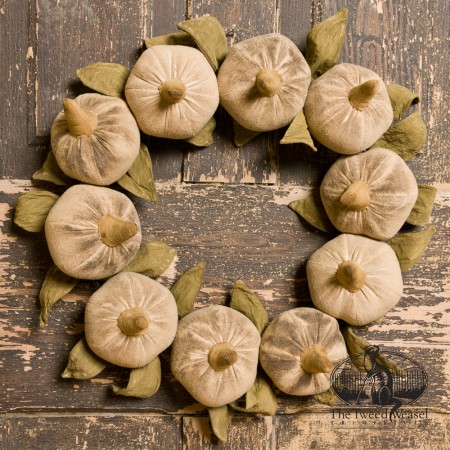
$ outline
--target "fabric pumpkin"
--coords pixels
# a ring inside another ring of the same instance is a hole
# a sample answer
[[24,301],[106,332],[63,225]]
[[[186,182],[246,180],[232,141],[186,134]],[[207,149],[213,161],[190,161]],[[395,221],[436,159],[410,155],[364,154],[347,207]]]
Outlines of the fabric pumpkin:
[[254,383],[257,371],[260,334],[254,325],[246,316],[228,307],[216,305],[194,311],[186,316],[180,321],[172,349],[171,368],[175,377],[197,401],[209,407],[219,407],[236,400],[248,391]]
[[163,138],[182,139],[188,139],[199,133],[216,111],[219,101],[219,97],[216,76],[210,65],[201,52],[196,49],[184,46],[170,45],[157,45],[146,50],[141,56],[131,71],[125,87],[125,94],[129,105],[135,116],[141,130],[146,134]]
[[140,146],[140,134],[136,121],[125,103],[122,99],[96,94],[83,94],[74,99],[65,99],[63,103],[64,109],[56,118],[51,129],[51,146],[55,157],[59,166],[66,175],[86,183],[98,185],[108,185],[120,179],[129,169],[138,155]]
[[388,149],[376,148],[363,153],[338,159],[331,167],[323,179],[320,190],[321,198],[327,214],[334,226],[343,233],[361,234],[380,240],[386,240],[392,238],[401,228],[411,211],[416,201],[418,194],[418,187],[414,175],[403,160],[396,154]]
[[252,38],[241,42],[230,48],[229,52],[218,73],[218,81],[221,104],[234,119],[242,126],[250,130],[260,132],[273,130],[288,125],[302,109],[304,104],[311,77],[309,66],[301,53],[293,42],[281,34],[273,33]]
[[309,131],[315,139],[328,148],[338,153],[347,154],[354,154],[365,150],[375,143],[382,134],[387,131],[393,120],[393,112],[386,86],[378,75],[370,70],[357,65],[347,64],[338,64],[319,77],[311,84],[305,104],[305,115]]
[[297,308],[283,312],[274,318],[263,334],[260,349],[260,361],[263,368],[278,388],[285,393],[292,395],[313,395],[326,391],[330,386],[330,374],[336,363],[347,357],[347,352],[345,342],[340,332],[337,320],[313,308]]
[[72,277],[82,279],[102,279],[113,275],[123,269],[133,258],[140,247],[141,237],[140,221],[133,203],[123,194],[108,188],[85,185],[75,185],[68,189],[57,201],[48,214],[45,224],[45,233],[50,253],[56,266],[63,272]]
[[343,234],[328,242],[311,255],[307,264],[307,277],[311,295],[314,305],[320,310],[336,318],[341,319],[352,325],[364,325],[382,317],[397,304],[403,294],[403,283],[400,266],[395,253],[388,244],[370,239],[365,237],[348,234]]

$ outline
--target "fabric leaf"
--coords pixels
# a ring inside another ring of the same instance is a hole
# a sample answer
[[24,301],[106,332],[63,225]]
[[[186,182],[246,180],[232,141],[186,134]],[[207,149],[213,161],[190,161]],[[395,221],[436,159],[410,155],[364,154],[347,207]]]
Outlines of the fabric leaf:
[[213,132],[216,126],[216,122],[213,116],[200,131],[199,133],[192,137],[186,140],[190,143],[198,147],[206,147],[210,146],[213,142]]
[[209,418],[210,416],[211,427],[213,432],[220,441],[225,442],[227,441],[227,432],[230,424],[232,420],[234,414],[234,410],[227,405],[220,407],[212,408],[208,408]]
[[77,70],[76,73],[81,82],[86,86],[102,94],[119,98],[123,96],[125,85],[130,72],[126,67],[120,64],[112,63],[104,63],[98,62]]
[[240,280],[236,282],[232,291],[231,298],[230,307],[238,311],[243,314],[252,321],[260,333],[261,335],[268,323],[268,316],[266,311],[257,296],[246,286],[244,282]]
[[201,286],[204,274],[205,267],[205,263],[202,261],[195,266],[184,273],[175,283],[172,287],[171,291],[176,301],[178,310],[178,316],[183,317],[191,312],[194,308],[195,301]]
[[329,233],[333,233],[336,231],[328,217],[321,201],[318,196],[312,194],[305,198],[296,201],[290,202],[288,206],[297,213],[311,225],[320,230]]
[[422,185],[418,185],[419,190],[418,197],[414,206],[411,212],[406,220],[406,222],[412,225],[426,225],[430,220],[431,213],[435,200],[437,192],[437,189],[432,186]]
[[147,147],[141,143],[139,154],[133,164],[128,171],[117,183],[132,194],[155,203],[157,202],[157,193],[154,178],[151,158]]
[[154,395],[159,389],[161,382],[161,364],[158,356],[144,367],[132,369],[130,375],[128,384],[126,388],[122,388],[116,385],[113,385],[113,391],[116,395],[120,395],[141,398],[148,398]]
[[307,35],[306,48],[306,53],[305,57],[310,67],[313,80],[323,74],[335,65],[339,59],[343,47],[345,42],[346,30],[348,18],[348,9],[344,8],[336,14],[313,27]]
[[402,272],[406,272],[421,258],[429,243],[435,231],[436,227],[435,226],[431,226],[421,231],[398,234],[388,241],[387,242],[393,249],[396,254],[399,261]]
[[148,38],[144,41],[147,48],[158,45],[180,45],[187,46],[196,47],[195,42],[190,35],[184,32],[176,32],[178,33],[173,33],[165,35],[154,37]]
[[240,125],[239,123],[234,120],[233,119],[234,136],[234,140],[235,146],[240,147],[241,147],[248,143],[260,134],[262,134],[260,132],[249,130]]
[[65,175],[58,165],[55,157],[52,151],[49,152],[43,165],[40,169],[33,174],[32,179],[34,181],[41,181],[50,182],[56,185],[61,186],[71,184],[72,179]]
[[405,87],[397,84],[390,84],[386,86],[393,110],[394,115],[393,120],[395,121],[399,120],[410,107],[412,104],[416,104],[420,101],[418,95],[414,93]]
[[44,232],[45,221],[49,212],[59,198],[59,196],[48,191],[40,191],[32,191],[24,193],[20,195],[15,210],[14,220],[15,224],[24,229],[31,232]]
[[331,387],[326,391],[318,394],[317,394],[313,397],[321,403],[325,404],[331,407],[335,406],[338,400],[338,398]]
[[317,151],[311,136],[308,129],[305,117],[303,111],[300,111],[294,119],[287,130],[279,144],[284,144],[301,143],[306,145],[310,147],[313,151]]
[[395,152],[406,161],[412,158],[416,153],[420,151],[426,142],[427,134],[427,130],[425,125],[418,112],[415,112],[408,116],[408,117],[393,125],[376,141],[372,148],[380,147],[389,149]]
[[50,314],[54,305],[65,295],[71,292],[76,285],[78,280],[65,274],[53,264],[47,272],[41,288],[40,290],[39,297],[41,307],[40,320],[40,326],[46,326]]
[[91,378],[97,375],[107,366],[106,362],[95,355],[89,347],[84,337],[74,346],[69,355],[69,361],[66,368],[62,374],[62,378],[87,379]]
[[195,42],[198,48],[204,55],[216,72],[228,53],[227,41],[225,33],[223,28],[219,21],[214,17],[210,16],[205,16],[198,18],[192,19],[181,22],[177,25],[177,28],[189,34]]
[[149,242],[140,248],[133,260],[121,271],[126,272],[138,272],[151,278],[155,278],[159,276],[167,270],[177,253],[175,249],[166,243],[155,240]]

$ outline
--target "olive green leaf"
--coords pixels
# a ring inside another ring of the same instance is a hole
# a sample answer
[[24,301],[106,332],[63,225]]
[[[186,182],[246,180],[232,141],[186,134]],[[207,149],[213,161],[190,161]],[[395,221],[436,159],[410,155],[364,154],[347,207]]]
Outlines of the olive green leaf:
[[427,136],[427,130],[425,125],[418,112],[415,112],[408,116],[408,117],[393,125],[373,144],[372,148],[380,147],[389,149],[393,151],[406,161],[412,158],[425,144]]
[[[364,366],[364,352],[366,348],[371,345],[366,339],[360,336],[356,335],[350,327],[346,326],[342,331],[343,336],[352,362],[359,371],[364,372],[369,372]],[[399,366],[381,353],[380,353],[376,359],[379,363],[384,365],[397,375],[401,375],[403,371]]]
[[213,142],[213,132],[216,126],[216,122],[213,116],[206,124],[200,131],[199,133],[192,137],[186,140],[187,142],[192,144],[198,147],[206,147],[210,146]]
[[321,403],[325,404],[331,407],[335,406],[338,400],[338,398],[331,387],[327,391],[317,394],[313,397]]
[[15,210],[14,220],[15,224],[24,229],[31,232],[40,232],[44,231],[45,223],[48,214],[60,196],[48,191],[40,191],[32,191],[24,193],[20,195]]
[[128,396],[140,398],[148,398],[154,395],[159,389],[161,382],[161,364],[158,356],[144,367],[132,369],[130,373],[130,376],[128,384],[126,388],[122,388],[116,385],[113,385],[113,392],[118,395]]
[[155,240],[147,243],[142,247],[139,250],[133,260],[121,271],[126,272],[138,272],[151,278],[155,278],[159,276],[167,270],[177,253],[175,249],[166,243]]
[[184,273],[175,283],[172,287],[171,291],[176,301],[178,310],[178,316],[183,317],[191,312],[194,308],[195,300],[201,287],[205,268],[205,263],[202,261],[195,266]]
[[65,175],[58,165],[55,157],[52,151],[50,150],[42,167],[32,175],[32,181],[41,181],[50,182],[56,185],[62,186],[70,184],[74,181],[72,179]]
[[386,242],[393,248],[399,261],[402,272],[406,272],[420,259],[424,252],[435,231],[436,227],[435,226],[431,226],[421,231],[398,234]]
[[208,408],[208,411],[211,423],[211,427],[213,432],[221,442],[227,442],[227,432],[232,419],[234,414],[234,410],[227,405],[220,407],[212,408]]
[[325,232],[332,233],[336,231],[328,217],[321,201],[318,195],[313,194],[305,198],[295,201],[290,202],[288,206],[297,213],[311,225],[320,230]]
[[256,131],[249,130],[240,125],[239,123],[234,120],[233,119],[234,136],[234,140],[235,146],[240,147],[241,147],[248,143],[261,133]]
[[119,97],[119,98],[123,96],[124,88],[130,72],[126,67],[120,64],[112,63],[103,63],[99,62],[87,66],[77,70],[76,73],[81,82],[87,87],[107,96]]
[[422,185],[418,185],[419,190],[417,199],[415,204],[411,212],[406,220],[406,222],[412,225],[424,225],[429,222],[431,213],[434,203],[436,197],[437,189],[432,186]]
[[128,171],[117,183],[132,194],[155,203],[157,202],[157,193],[153,173],[151,157],[147,148],[144,144],[141,143],[139,154]]
[[107,366],[106,362],[95,355],[89,347],[84,337],[73,347],[69,355],[69,361],[66,368],[62,374],[62,378],[87,379],[94,377],[98,374]]
[[336,14],[313,27],[307,35],[306,48],[306,60],[310,67],[313,80],[323,74],[335,65],[339,59],[345,40],[348,17],[348,9],[344,8]]
[[40,320],[40,326],[46,326],[50,314],[54,305],[65,295],[71,292],[77,283],[78,280],[65,274],[61,271],[53,264],[47,272],[41,288],[40,290],[39,297],[41,307]]
[[282,144],[302,143],[310,147],[313,151],[317,151],[311,136],[308,130],[305,117],[303,111],[300,111],[294,119],[287,130],[280,142]]
[[232,291],[231,298],[230,307],[238,311],[243,314],[252,321],[260,333],[261,335],[268,323],[268,316],[266,311],[257,296],[246,286],[244,282],[240,280],[236,282]]
[[405,87],[397,84],[390,84],[386,86],[393,110],[394,115],[393,120],[395,121],[399,120],[410,107],[412,104],[416,104],[420,101],[418,95],[414,93]]
[[195,47],[196,46],[195,42],[192,37],[188,34],[184,32],[176,32],[178,33],[173,33],[165,35],[154,37],[148,38],[144,41],[147,48],[149,48],[158,45],[179,45]]
[[220,65],[225,58],[228,52],[227,41],[225,33],[223,28],[219,21],[214,17],[210,16],[205,16],[203,17],[197,18],[184,21],[177,24],[177,28],[189,34],[195,42],[198,48],[204,55],[211,65],[215,72],[217,71]]

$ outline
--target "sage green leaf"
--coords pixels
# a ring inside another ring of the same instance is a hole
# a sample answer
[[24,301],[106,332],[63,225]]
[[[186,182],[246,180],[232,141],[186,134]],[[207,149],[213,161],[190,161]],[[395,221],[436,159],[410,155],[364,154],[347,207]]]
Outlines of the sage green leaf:
[[209,418],[210,416],[211,427],[213,432],[220,441],[225,442],[227,441],[227,432],[230,424],[232,420],[234,414],[234,410],[227,405],[220,407],[212,408],[208,408]]
[[21,194],[18,199],[18,202],[15,208],[14,223],[24,229],[31,232],[44,232],[45,221],[49,212],[59,198],[59,196],[48,191],[44,191],[32,191]]
[[437,189],[432,186],[422,185],[418,185],[419,190],[418,197],[414,206],[411,212],[406,220],[406,222],[412,225],[426,225],[430,220],[431,213],[436,197]]
[[405,87],[397,84],[390,84],[386,86],[393,110],[394,114],[393,119],[395,121],[399,120],[410,107],[412,104],[416,104],[420,101],[418,95],[414,93]]
[[40,326],[46,326],[50,314],[54,305],[65,295],[71,292],[77,283],[78,280],[65,274],[53,264],[47,272],[41,288],[40,290],[39,297],[41,309],[40,318]]
[[128,396],[140,398],[148,398],[154,395],[159,389],[161,382],[161,364],[158,356],[144,367],[132,369],[130,373],[130,376],[128,384],[126,388],[122,388],[116,385],[113,385],[113,392],[118,395]]
[[216,126],[216,122],[213,116],[200,131],[199,133],[192,137],[186,140],[190,143],[198,147],[206,147],[210,146],[213,142],[213,132]]
[[408,116],[408,117],[393,125],[376,141],[372,148],[380,147],[389,149],[393,151],[406,161],[412,158],[425,144],[427,136],[427,130],[425,125],[418,112],[415,112]]
[[343,47],[345,42],[346,30],[348,19],[348,9],[344,8],[336,14],[313,27],[307,35],[306,48],[306,53],[305,57],[310,67],[313,80],[323,74],[335,65],[339,59]]
[[296,201],[292,201],[288,206],[297,213],[311,225],[320,230],[329,233],[333,233],[336,231],[328,217],[319,196],[313,194],[305,198]]
[[72,179],[65,175],[58,165],[55,157],[52,151],[49,152],[43,165],[40,169],[33,174],[32,179],[34,181],[41,181],[50,182],[56,185],[62,186],[70,184],[74,181]]
[[244,282],[240,280],[236,282],[232,291],[231,298],[230,307],[240,312],[252,321],[260,333],[261,335],[268,323],[268,316],[266,311],[257,296],[246,286]]
[[123,96],[125,85],[130,72],[126,67],[120,64],[112,63],[103,63],[99,62],[87,66],[77,70],[76,73],[81,82],[86,86],[102,94],[119,98]]
[[84,337],[73,347],[69,355],[69,361],[66,368],[62,374],[62,378],[87,379],[91,378],[99,374],[107,365],[107,363],[92,352]]
[[175,249],[166,243],[155,240],[147,243],[142,247],[139,250],[134,258],[122,271],[125,272],[133,272],[140,273],[149,277],[154,278],[158,277],[167,270],[177,253]]
[[144,41],[147,48],[158,45],[181,45],[185,46],[196,47],[195,41],[193,39],[190,35],[184,32],[176,32],[178,33],[173,33],[165,35],[148,38]]
[[317,151],[311,136],[308,129],[305,117],[303,111],[300,111],[294,119],[287,130],[280,142],[282,144],[302,143],[310,147],[313,151]]
[[260,132],[249,130],[240,125],[239,123],[234,120],[233,119],[234,137],[234,142],[237,147],[241,147],[248,143],[260,134],[262,134]]
[[151,157],[147,148],[144,144],[141,143],[140,150],[138,155],[130,169],[128,171],[117,183],[132,194],[155,203],[157,202],[157,193],[153,173]]
[[183,317],[193,311],[195,302],[202,283],[205,267],[205,263],[202,261],[195,266],[184,273],[175,283],[172,287],[171,291],[176,301],[178,310],[178,316]]
[[331,407],[335,406],[338,400],[338,398],[331,387],[327,391],[317,394],[313,397],[321,403],[325,404]]
[[210,16],[205,16],[203,17],[197,18],[184,21],[177,24],[177,28],[189,34],[195,42],[198,48],[204,55],[216,72],[228,53],[227,41],[225,33],[223,28],[219,21],[214,17]]
[[402,273],[408,271],[421,257],[426,249],[431,238],[435,231],[436,227],[435,226],[431,226],[421,231],[398,234],[388,241],[387,242],[393,249],[399,261]]

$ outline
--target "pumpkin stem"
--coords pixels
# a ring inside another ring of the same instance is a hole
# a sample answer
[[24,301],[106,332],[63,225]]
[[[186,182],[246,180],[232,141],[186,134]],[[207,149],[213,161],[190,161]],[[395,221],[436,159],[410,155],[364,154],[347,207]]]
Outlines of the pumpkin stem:
[[210,348],[208,356],[208,361],[210,366],[216,371],[221,371],[226,369],[232,365],[237,361],[238,357],[237,353],[233,345],[227,342],[224,342],[215,344]]
[[339,265],[337,272],[337,277],[339,282],[344,288],[353,293],[358,291],[365,285],[366,277],[366,272],[360,265],[353,261],[344,261]]
[[367,107],[372,99],[378,91],[379,85],[378,80],[370,80],[352,88],[349,94],[349,100],[352,107],[359,111],[360,111]]
[[134,222],[128,222],[106,213],[100,220],[98,226],[100,238],[103,243],[110,247],[115,247],[136,235],[138,228]]
[[184,83],[179,79],[175,78],[171,78],[162,83],[159,88],[161,97],[167,102],[171,104],[179,103],[184,99],[186,92],[186,88]]
[[64,111],[69,130],[69,134],[75,137],[87,137],[92,135],[98,124],[97,116],[92,112],[82,109],[76,101],[72,99],[63,99],[63,105]]
[[133,307],[126,310],[122,311],[117,320],[118,326],[122,332],[128,336],[139,336],[143,334],[148,330],[149,324],[148,318],[144,309],[139,307]]
[[256,76],[255,84],[261,96],[266,97],[271,97],[277,93],[280,89],[282,85],[283,81],[281,76],[273,69],[267,68],[262,68]]
[[370,190],[368,184],[364,181],[356,181],[351,184],[342,195],[340,198],[340,202],[350,209],[354,211],[361,211],[369,205],[370,201]]
[[313,373],[329,373],[333,368],[333,362],[329,359],[323,346],[318,344],[314,344],[309,347],[302,353],[300,361],[302,369],[306,372]]

